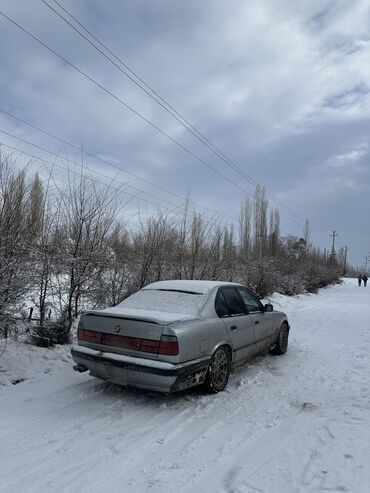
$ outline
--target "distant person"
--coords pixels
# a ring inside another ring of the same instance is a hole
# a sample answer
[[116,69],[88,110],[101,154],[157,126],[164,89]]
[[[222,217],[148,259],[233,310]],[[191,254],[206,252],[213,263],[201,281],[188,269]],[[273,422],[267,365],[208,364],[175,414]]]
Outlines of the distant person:
[[368,286],[367,285],[368,278],[366,274],[365,273],[362,277],[362,279],[364,283],[364,287]]
[[358,286],[360,287],[362,282],[362,278],[363,279],[361,274],[359,274],[358,277]]

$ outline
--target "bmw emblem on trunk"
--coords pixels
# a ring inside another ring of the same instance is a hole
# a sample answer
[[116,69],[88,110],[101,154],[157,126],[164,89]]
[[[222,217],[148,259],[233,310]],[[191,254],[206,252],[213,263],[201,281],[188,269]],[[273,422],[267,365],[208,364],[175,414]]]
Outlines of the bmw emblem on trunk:
[[120,332],[121,328],[119,325],[117,325],[114,330],[116,330],[114,331],[118,334]]

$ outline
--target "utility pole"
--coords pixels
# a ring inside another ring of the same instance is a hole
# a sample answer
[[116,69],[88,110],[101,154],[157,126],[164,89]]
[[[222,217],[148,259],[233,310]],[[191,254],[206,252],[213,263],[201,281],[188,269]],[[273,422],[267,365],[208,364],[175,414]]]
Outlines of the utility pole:
[[346,245],[344,248],[344,252],[343,269],[343,276],[347,275],[346,274],[347,266],[347,252],[348,248]]
[[367,266],[369,258],[367,255],[365,258],[365,274],[367,274]]
[[336,259],[335,244],[335,239],[338,235],[335,230],[334,230],[332,234],[330,235],[332,238],[332,247],[330,255],[330,263],[335,263]]

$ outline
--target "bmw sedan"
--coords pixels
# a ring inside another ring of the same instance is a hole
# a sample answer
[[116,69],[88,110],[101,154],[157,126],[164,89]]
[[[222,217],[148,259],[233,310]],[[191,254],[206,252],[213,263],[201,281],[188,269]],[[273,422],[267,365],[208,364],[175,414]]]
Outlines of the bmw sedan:
[[117,384],[168,393],[203,384],[212,392],[222,391],[227,385],[230,373],[235,366],[242,364],[259,354],[269,351],[276,354],[284,354],[287,350],[290,326],[286,315],[273,309],[271,304],[263,305],[253,293],[241,284],[211,281],[172,280],[156,282],[145,287],[115,307],[87,312],[80,317],[78,328],[78,344],[72,348],[72,356],[76,364],[73,369],[80,372],[89,371],[91,375]]

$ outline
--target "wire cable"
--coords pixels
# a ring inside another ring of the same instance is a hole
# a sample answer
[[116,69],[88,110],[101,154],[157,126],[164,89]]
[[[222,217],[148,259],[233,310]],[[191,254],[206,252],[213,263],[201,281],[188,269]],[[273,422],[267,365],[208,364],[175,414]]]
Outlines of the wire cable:
[[[158,189],[174,196],[186,202],[188,199],[183,196],[154,183],[134,173],[121,168],[121,167],[114,163],[103,158],[84,149],[83,148],[83,153],[109,166],[113,167],[122,173],[126,174],[144,182]],[[0,112],[13,119],[19,122],[32,128],[37,131],[62,143],[81,152],[81,147],[74,144],[29,122],[1,108],[0,107]],[[214,212],[221,212],[210,208],[204,205],[197,202],[192,201],[192,205],[193,204],[197,206],[208,210]]]
[[[1,129],[0,128],[0,132],[11,137],[16,139],[26,144],[36,148],[42,151],[50,154],[57,158],[67,162],[82,167],[83,169],[96,174],[103,177],[120,184],[135,191],[139,194],[143,194],[147,195],[174,207],[179,208],[180,206],[159,197],[143,190],[138,189],[126,183],[118,181],[112,177],[108,177],[108,176],[98,171],[92,169],[85,165],[81,165],[70,159],[62,156],[47,149],[43,147],[33,143],[25,139],[15,136],[15,135]],[[29,156],[34,158],[43,161],[43,158],[30,154]],[[152,204],[159,205],[158,202],[151,201]],[[139,195],[131,196],[139,198]],[[112,188],[118,190],[116,186]],[[2,143],[3,146],[7,144]],[[101,184],[104,182],[97,182]]]
[[[258,186],[258,182],[244,171],[233,161],[220,150],[182,115],[176,110],[148,84],[140,77],[119,57],[115,54],[62,5],[57,0],[53,0],[55,4],[69,16],[75,22],[91,37],[110,54],[123,66],[135,76],[133,77],[123,69],[94,43],[45,0],[41,0],[44,4],[73,29],[83,38],[127,77],[174,118],[198,140],[213,152],[236,172],[254,186]],[[288,212],[298,218],[299,220],[306,221],[304,217],[298,213],[272,194],[265,190],[266,196],[270,198],[273,202],[283,208]],[[320,231],[324,230],[314,227]]]
[[[0,15],[1,15],[35,41],[40,44],[53,54],[82,75],[93,84],[98,87],[122,105],[128,109],[168,139],[171,141],[185,152],[213,171],[218,175],[248,196],[251,196],[250,192],[245,189],[198,156],[164,131],[159,127],[137,111],[101,84],[71,62],[51,48],[25,28],[12,19],[6,14],[0,10]],[[301,222],[292,217],[284,216],[290,220],[297,222],[301,225]],[[282,212],[281,215],[285,215]]]
[[[116,95],[106,88],[100,83],[86,73],[64,57],[58,53],[25,28],[12,19],[6,14],[0,10],[0,14],[11,23],[21,30],[35,41],[40,44],[56,56],[74,69],[90,81],[90,82],[98,87],[136,115],[188,154],[213,171],[234,186],[242,191],[248,196],[252,195],[247,190],[226,176],[194,153],[172,137],[166,132],[137,111]],[[302,221],[294,218],[286,216],[282,213],[281,214],[285,217],[302,225]],[[323,231],[318,228],[314,228]]]
[[[68,168],[62,166],[54,162],[51,162],[39,156],[21,150],[4,142],[0,142],[0,146],[3,146],[28,157],[38,160],[47,164],[52,167],[56,167],[60,169],[71,173],[77,176],[81,176],[79,173],[72,171]],[[145,199],[138,194],[136,195],[130,194],[126,191],[101,181],[95,179],[90,176],[86,176],[86,178],[98,184],[114,190],[120,193],[125,193],[132,198],[136,198],[145,202],[146,203],[150,203],[156,206],[160,205],[159,204],[150,200]],[[106,176],[92,169],[66,158],[57,155],[58,158],[66,161],[72,164],[90,172],[101,175],[106,178]],[[173,206],[175,209],[179,209],[179,206],[170,202],[160,199],[169,205]],[[24,140],[15,136],[13,136],[17,139],[26,143],[28,142]],[[33,145],[34,147],[41,148],[34,144],[29,143],[29,145]],[[124,186],[129,188],[133,188],[133,187],[123,184]],[[139,193],[146,193],[145,191],[139,191]],[[0,131],[6,134],[9,134],[1,130]]]
[[[72,163],[81,167],[84,167],[68,158],[64,157],[59,154],[44,147],[34,143],[26,139],[16,136],[16,135],[2,129],[0,129],[0,132],[21,142],[36,148],[37,149],[50,154],[54,156],[55,158],[63,160],[69,163]],[[180,206],[159,197],[146,191],[137,188],[122,182],[117,181],[124,186],[132,189],[138,192],[152,197],[165,203],[177,208],[180,208]],[[112,181],[112,178],[98,171],[92,169],[85,165],[84,168],[91,172],[108,179]],[[41,157],[35,156],[31,154],[23,153],[33,158],[43,160]],[[193,209],[193,213],[197,212],[191,202],[189,206]],[[285,216],[290,220],[295,221],[299,224],[295,218]],[[212,211],[216,214],[225,215],[218,211]],[[149,201],[153,204],[158,205],[158,203],[151,201]],[[146,201],[138,196],[137,198]],[[18,150],[9,146],[7,146],[15,150]]]
[[86,73],[64,57],[51,48],[45,43],[0,10],[0,14],[10,22],[17,27],[34,40],[56,56],[83,76],[93,84],[98,87],[145,122],[175,144],[185,152],[216,173],[234,186],[238,188],[246,194],[250,196],[250,193],[205,161],[172,137],[167,133],[133,108],[119,97],[106,88],[100,83]]

